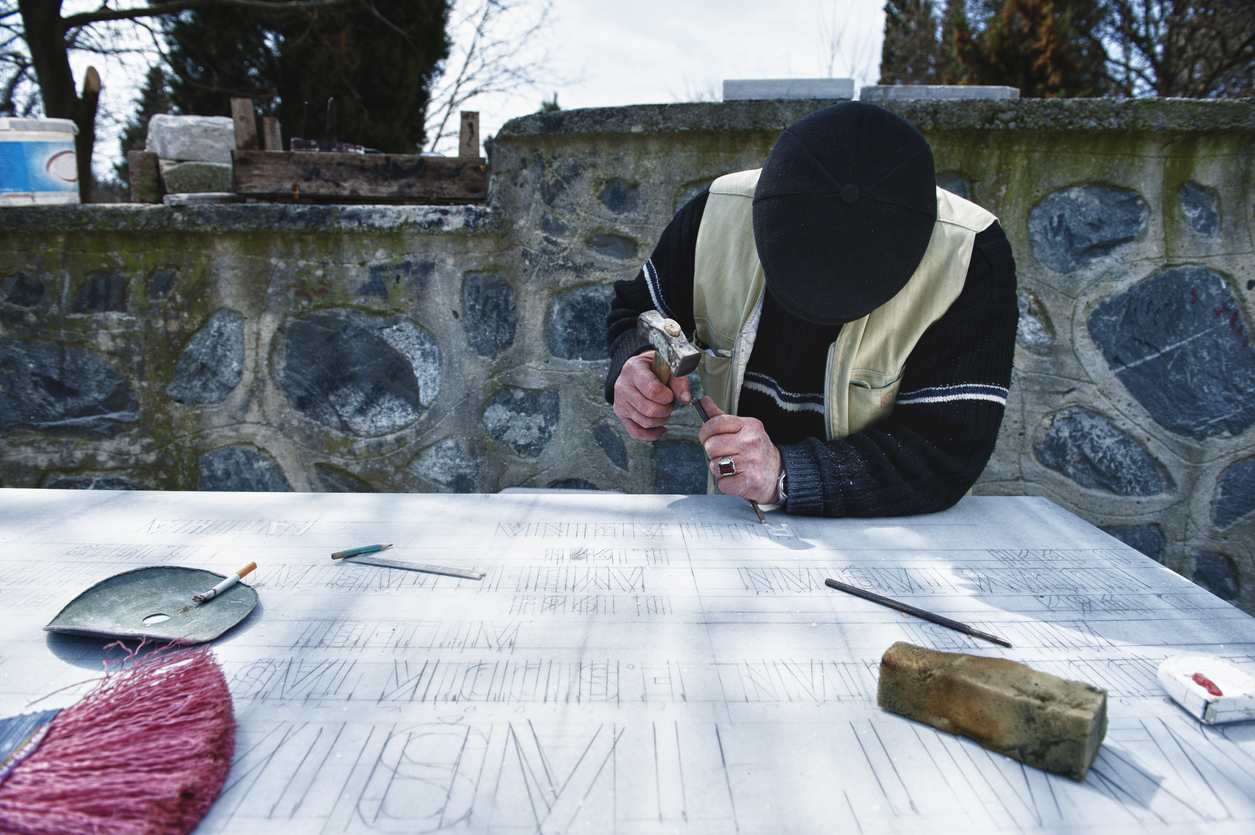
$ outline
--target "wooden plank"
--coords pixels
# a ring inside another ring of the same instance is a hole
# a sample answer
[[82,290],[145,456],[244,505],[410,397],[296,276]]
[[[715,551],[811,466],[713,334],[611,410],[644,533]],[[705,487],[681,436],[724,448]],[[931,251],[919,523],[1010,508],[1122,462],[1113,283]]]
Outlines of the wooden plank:
[[262,117],[263,139],[262,149],[268,151],[282,151],[281,125],[277,117]]
[[486,160],[410,155],[314,153],[298,152],[235,151],[233,155],[236,193],[242,196],[282,201],[321,202],[375,202],[429,204],[452,204],[481,203],[486,200],[488,179]]
[[480,135],[479,130],[479,112],[462,111],[460,115],[460,126],[459,158],[467,159],[478,158],[479,154]]
[[234,128],[236,148],[240,150],[257,150],[259,146],[252,98],[231,98],[230,103]]

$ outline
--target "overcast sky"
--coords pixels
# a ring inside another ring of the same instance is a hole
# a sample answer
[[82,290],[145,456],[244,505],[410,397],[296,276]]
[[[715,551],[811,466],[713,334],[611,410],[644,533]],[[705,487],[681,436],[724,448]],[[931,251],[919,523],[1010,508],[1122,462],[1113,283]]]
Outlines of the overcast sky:
[[[522,89],[511,95],[492,95],[468,102],[465,108],[481,111],[481,134],[491,136],[508,119],[540,110],[541,102],[556,93],[563,109],[637,104],[721,100],[724,79],[765,78],[854,78],[857,86],[876,82],[885,19],[881,0],[554,0],[550,24],[526,49],[550,53],[550,68],[537,86]],[[129,115],[147,63],[138,57],[124,65],[81,54],[73,62],[77,82],[90,62],[99,66],[104,84],[95,167],[99,176],[109,175],[118,156],[117,133]],[[63,13],[99,6],[99,0],[65,0]],[[535,9],[540,0],[521,0],[525,8]],[[461,0],[469,9],[477,0]]]
[[875,83],[878,73],[884,21],[883,0],[600,0],[554,0],[552,24],[544,40],[552,54],[553,77],[568,80],[507,97],[495,96],[473,103],[481,112],[482,133],[489,136],[507,119],[536,111],[555,91],[563,109],[683,101],[721,100],[724,79],[853,77],[858,85]]

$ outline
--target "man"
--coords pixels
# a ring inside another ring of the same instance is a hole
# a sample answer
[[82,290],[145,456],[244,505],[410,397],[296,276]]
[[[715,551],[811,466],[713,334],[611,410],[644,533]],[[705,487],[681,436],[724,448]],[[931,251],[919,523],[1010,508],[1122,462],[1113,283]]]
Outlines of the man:
[[931,149],[916,128],[886,109],[848,101],[807,116],[783,132],[761,170],[723,176],[678,212],[635,280],[618,282],[609,322],[611,363],[605,395],[633,439],[660,439],[675,405],[692,402],[688,380],[680,376],[664,386],[650,371],[651,350],[635,336],[636,317],[649,308],[677,321],[705,353],[700,370],[709,420],[698,434],[721,492],[764,503],[780,503],[787,512],[832,516],[886,516],[932,512],[950,507],[973,485],[991,455],[1005,407],[1018,317],[1014,263],[1009,244],[994,215],[937,187]]

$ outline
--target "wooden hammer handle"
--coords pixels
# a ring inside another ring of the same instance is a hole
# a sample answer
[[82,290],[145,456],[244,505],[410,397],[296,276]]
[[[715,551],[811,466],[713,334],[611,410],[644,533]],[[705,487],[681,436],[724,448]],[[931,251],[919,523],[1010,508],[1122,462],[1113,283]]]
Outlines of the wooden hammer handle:
[[664,385],[669,385],[672,376],[672,372],[669,365],[662,355],[662,352],[656,350],[654,356],[651,367],[654,374]]

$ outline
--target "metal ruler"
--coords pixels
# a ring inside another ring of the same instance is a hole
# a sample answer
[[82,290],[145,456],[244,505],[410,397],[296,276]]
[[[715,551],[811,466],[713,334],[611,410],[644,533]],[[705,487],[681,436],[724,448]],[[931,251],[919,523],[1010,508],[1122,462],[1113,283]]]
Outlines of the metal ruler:
[[485,576],[485,572],[433,565],[413,563],[366,555],[350,557],[343,558],[340,562],[349,563],[364,564],[391,568],[452,576],[468,579],[479,580]]

